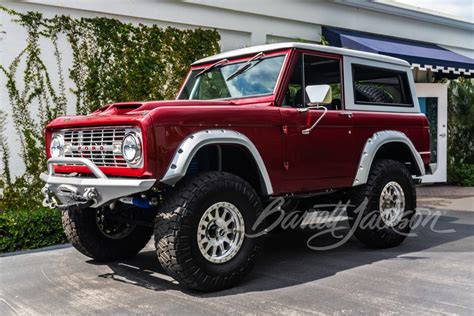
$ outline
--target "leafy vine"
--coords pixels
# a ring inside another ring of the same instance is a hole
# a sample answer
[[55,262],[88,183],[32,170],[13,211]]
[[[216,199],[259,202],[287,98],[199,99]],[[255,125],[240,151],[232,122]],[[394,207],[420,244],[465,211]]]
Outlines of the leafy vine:
[[[0,6],[0,10],[6,12],[12,17],[12,21],[22,26],[26,32],[27,36],[25,47],[9,65],[0,65],[0,71],[6,76],[6,84],[11,110],[0,112],[0,151],[3,168],[2,172],[4,196],[0,201],[0,209],[21,209],[38,205],[41,196],[40,191],[42,184],[38,176],[45,168],[45,152],[44,129],[48,122],[57,117],[66,114],[66,106],[72,101],[67,99],[62,53],[58,46],[59,36],[65,36],[72,52],[72,65],[68,70],[68,75],[75,85],[71,90],[76,102],[75,106],[77,114],[86,114],[105,104],[116,101],[153,100],[173,98],[191,63],[195,60],[219,52],[219,33],[214,30],[181,30],[169,27],[164,29],[154,25],[134,25],[114,19],[102,17],[77,19],[62,15],[46,18],[39,12],[20,13]],[[26,167],[25,173],[13,180],[9,169],[10,159],[3,127],[7,113],[11,115],[21,143],[21,155]],[[47,67],[42,58],[40,40],[48,39],[53,46],[55,67],[58,79],[53,82],[50,76],[52,69]],[[18,77],[22,80],[21,84],[17,83]],[[27,191],[29,197],[24,199]],[[19,69],[24,69],[21,75]]]

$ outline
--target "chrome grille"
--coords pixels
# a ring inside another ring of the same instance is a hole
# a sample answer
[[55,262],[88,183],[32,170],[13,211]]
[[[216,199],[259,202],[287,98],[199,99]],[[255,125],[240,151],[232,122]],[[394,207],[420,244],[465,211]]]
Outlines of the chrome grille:
[[78,157],[90,159],[96,166],[115,167],[127,167],[127,163],[122,156],[121,147],[123,139],[126,133],[131,128],[123,127],[110,127],[106,128],[74,129],[63,130],[62,134],[64,138],[64,157]]

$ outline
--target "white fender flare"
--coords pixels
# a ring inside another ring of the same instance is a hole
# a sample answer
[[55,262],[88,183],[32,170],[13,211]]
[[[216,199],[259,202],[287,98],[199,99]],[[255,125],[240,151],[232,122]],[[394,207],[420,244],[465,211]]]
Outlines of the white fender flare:
[[403,132],[392,130],[386,130],[375,133],[367,141],[362,152],[355,177],[353,182],[353,186],[364,184],[367,182],[368,177],[372,163],[377,152],[382,146],[388,143],[402,143],[406,145],[410,151],[421,176],[425,175],[425,170],[422,158],[409,138]]
[[196,153],[204,146],[212,144],[233,144],[240,145],[246,148],[253,157],[257,166],[267,195],[273,194],[273,188],[264,162],[256,147],[250,139],[243,134],[237,131],[222,129],[211,129],[197,132],[190,135],[179,145],[163,178],[159,181],[172,186],[184,177],[189,166]]

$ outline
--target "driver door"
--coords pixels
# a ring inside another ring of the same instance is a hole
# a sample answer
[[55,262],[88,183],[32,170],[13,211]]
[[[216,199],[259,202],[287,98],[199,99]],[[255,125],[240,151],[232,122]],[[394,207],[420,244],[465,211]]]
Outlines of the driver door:
[[[353,150],[352,113],[343,109],[342,64],[342,57],[299,52],[293,64],[292,74],[287,85],[286,95],[281,108],[281,113],[283,125],[284,159],[285,178],[288,186],[293,191],[312,191],[324,188],[341,187],[352,185],[356,165],[360,157],[355,157]],[[304,89],[309,85],[322,85],[324,84],[330,85],[332,89],[332,103],[325,105],[328,110],[324,116],[311,132],[306,135],[301,132],[308,128],[325,112],[319,109],[311,109],[305,112],[300,111],[310,102]]]

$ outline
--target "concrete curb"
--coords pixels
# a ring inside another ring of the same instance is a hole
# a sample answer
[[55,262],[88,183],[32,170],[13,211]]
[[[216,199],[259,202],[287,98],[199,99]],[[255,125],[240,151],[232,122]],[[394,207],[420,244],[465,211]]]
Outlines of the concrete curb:
[[7,253],[0,253],[0,258],[5,257],[15,256],[40,252],[44,252],[73,247],[72,246],[71,244],[61,244],[57,245],[50,246],[34,249],[23,250]]
[[464,187],[445,185],[421,185],[416,187],[418,197],[431,197],[438,198],[445,197],[454,199],[459,198],[470,197],[474,197],[474,187]]

